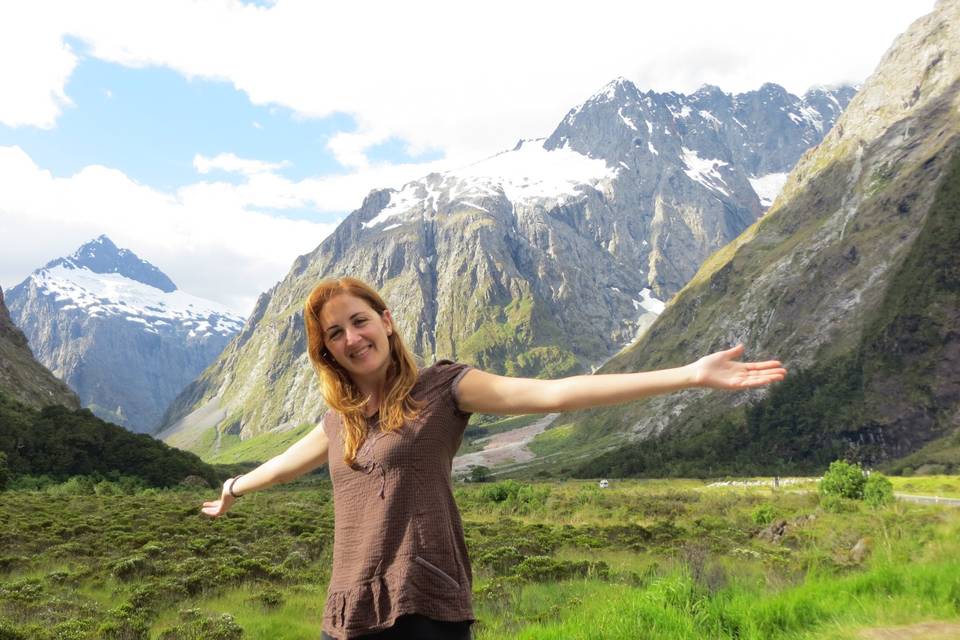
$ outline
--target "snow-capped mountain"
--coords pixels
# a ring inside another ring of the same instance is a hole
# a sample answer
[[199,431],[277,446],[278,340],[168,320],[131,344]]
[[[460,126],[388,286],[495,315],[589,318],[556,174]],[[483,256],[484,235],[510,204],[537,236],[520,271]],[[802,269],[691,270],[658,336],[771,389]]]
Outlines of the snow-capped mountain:
[[[789,172],[802,154],[820,141],[856,92],[851,86],[811,90],[801,98],[770,82],[755,91],[730,95],[708,84],[693,94],[640,92],[633,83],[619,77],[569,112],[548,138],[521,140],[513,149],[456,170],[432,174],[389,192],[389,202],[373,219],[360,221],[362,231],[389,232],[408,222],[434,218],[452,209],[469,209],[490,214],[494,208],[510,212],[503,222],[530,220],[548,211],[552,215],[596,197],[602,209],[582,221],[578,230],[594,238],[608,237],[606,250],[659,298],[666,301],[688,281],[705,257],[734,237],[772,205]],[[613,235],[630,236],[613,243]]]
[[[834,123],[834,102],[824,96],[825,112],[773,85],[736,97],[707,86],[695,95],[640,93],[632,83],[618,78],[568,113],[548,138],[521,140],[514,148],[456,170],[428,174],[397,189],[376,189],[312,252],[296,259],[286,278],[260,297],[242,332],[213,364],[170,407],[161,436],[168,444],[201,452],[214,441],[209,428],[246,438],[266,431],[315,422],[324,409],[305,351],[302,304],[312,287],[324,277],[351,275],[368,281],[382,291],[408,344],[424,363],[449,356],[506,375],[555,377],[587,371],[611,357],[645,331],[668,299],[686,284],[706,257],[735,238],[765,212],[757,188],[770,200],[780,187],[773,175],[785,172]],[[829,93],[842,108],[854,91],[848,88]]]
[[14,323],[23,330],[37,359],[79,394],[82,404],[101,417],[136,431],[149,433],[156,427],[167,405],[186,384],[200,373],[243,326],[243,319],[216,303],[180,291],[165,274],[127,249],[119,249],[104,234],[79,248],[72,256],[53,260],[7,292],[7,303]]

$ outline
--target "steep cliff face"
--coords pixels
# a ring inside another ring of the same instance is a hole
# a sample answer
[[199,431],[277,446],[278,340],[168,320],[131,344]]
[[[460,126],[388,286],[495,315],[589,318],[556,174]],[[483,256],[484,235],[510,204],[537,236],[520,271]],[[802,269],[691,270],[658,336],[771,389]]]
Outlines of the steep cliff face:
[[[690,391],[617,408],[570,415],[553,438],[553,448],[607,446],[626,439],[653,439],[662,461],[654,461],[645,445],[606,454],[582,471],[652,472],[701,470],[730,471],[764,461],[767,469],[812,468],[837,455],[850,455],[870,463],[902,455],[956,427],[960,397],[960,308],[957,293],[958,217],[960,116],[960,2],[943,2],[899,37],[823,142],[799,161],[771,210],[732,243],[709,258],[637,345],[605,366],[605,372],[651,369],[684,363],[704,354],[743,341],[749,359],[779,358],[796,373],[777,389],[735,394]],[[718,451],[735,462],[725,467]]]
[[16,400],[34,408],[40,408],[50,405],[62,405],[75,410],[80,406],[79,399],[67,386],[56,378],[34,358],[25,335],[13,323],[5,304],[2,290],[0,290],[0,389]]
[[80,247],[72,256],[51,261],[7,293],[13,321],[22,328],[38,360],[76,391],[83,405],[99,417],[137,432],[153,431],[170,401],[220,353],[242,324],[239,318],[214,304],[178,290],[165,274],[127,249],[118,249],[105,235]]
[[[466,167],[412,181],[399,190],[376,190],[313,252],[297,259],[287,277],[261,298],[252,317],[220,358],[172,404],[159,437],[176,446],[206,451],[225,433],[246,438],[273,429],[287,429],[317,420],[323,408],[305,352],[301,306],[311,288],[323,277],[350,275],[366,280],[382,291],[407,342],[426,364],[440,357],[456,358],[495,372],[526,376],[558,376],[591,369],[630,342],[653,321],[665,300],[682,286],[708,254],[731,240],[765,210],[751,180],[763,178],[750,172],[782,168],[783,159],[763,159],[766,146],[785,158],[820,140],[817,131],[834,116],[808,110],[748,134],[768,143],[736,156],[728,145],[741,143],[752,123],[735,124],[737,109],[715,116],[706,111],[714,99],[736,105],[740,99],[711,88],[692,98],[674,94],[640,94],[631,83],[618,79],[572,111],[548,139],[520,141],[514,149]],[[800,100],[781,91],[783,113]],[[838,90],[836,104],[844,104],[851,90]],[[750,170],[737,163],[749,157]]]

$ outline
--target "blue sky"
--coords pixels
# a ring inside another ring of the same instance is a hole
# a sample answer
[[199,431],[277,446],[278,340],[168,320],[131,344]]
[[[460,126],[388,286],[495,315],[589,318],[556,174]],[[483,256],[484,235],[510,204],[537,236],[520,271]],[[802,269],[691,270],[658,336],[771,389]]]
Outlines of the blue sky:
[[[65,109],[53,129],[0,125],[0,145],[19,145],[40,165],[59,177],[69,177],[91,163],[118,168],[136,181],[167,192],[199,180],[193,161],[196,154],[212,157],[224,151],[270,163],[285,163],[275,172],[295,182],[311,176],[349,173],[326,146],[335,133],[357,131],[353,117],[340,112],[321,118],[300,116],[286,106],[257,106],[227,82],[187,78],[171,69],[158,67],[130,68],[82,55],[65,89],[73,104]],[[407,152],[407,144],[394,136],[365,150],[371,163],[421,163],[443,158],[439,150],[412,155]],[[271,210],[277,216],[309,218],[329,223],[348,212],[298,208],[290,210],[278,208]],[[208,178],[237,183],[243,178],[232,172],[213,169]],[[84,52],[84,43],[69,39],[76,51]]]

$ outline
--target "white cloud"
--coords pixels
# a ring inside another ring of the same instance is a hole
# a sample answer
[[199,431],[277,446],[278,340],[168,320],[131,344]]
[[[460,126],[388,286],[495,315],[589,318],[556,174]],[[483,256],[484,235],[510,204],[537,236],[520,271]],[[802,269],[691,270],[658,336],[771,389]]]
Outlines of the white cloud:
[[3,89],[3,97],[0,101],[0,123],[12,126],[31,126],[51,129],[64,108],[72,104],[65,92],[65,86],[77,63],[77,56],[63,40],[62,36],[67,27],[58,13],[49,14],[33,5],[12,2],[0,3],[0,85]]
[[6,242],[0,268],[0,284],[8,289],[47,261],[71,253],[81,244],[102,233],[150,261],[167,273],[186,292],[216,300],[244,315],[250,311],[257,296],[284,276],[297,256],[314,250],[337,224],[278,218],[275,210],[306,209],[322,213],[343,213],[357,208],[373,186],[396,188],[429,172],[447,169],[445,162],[398,165],[375,165],[351,173],[292,181],[271,171],[278,166],[225,154],[203,162],[237,168],[246,178],[239,185],[220,181],[195,182],[168,194],[135,182],[119,170],[90,165],[70,177],[56,177],[40,167],[19,147],[0,147],[0,237],[18,239]]
[[[303,118],[350,113],[358,129],[332,136],[327,147],[350,173],[291,181],[276,172],[282,165],[222,153],[214,157],[196,155],[194,165],[203,175],[217,168],[244,176],[240,184],[202,180],[169,193],[145,187],[115,169],[92,165],[69,177],[53,177],[17,147],[0,147],[0,228],[4,237],[38,239],[5,243],[0,282],[9,287],[45,261],[71,251],[102,232],[160,266],[185,290],[248,312],[256,296],[285,274],[294,258],[316,247],[334,225],[275,217],[276,209],[302,209],[341,213],[354,210],[373,187],[395,187],[428,173],[462,165],[513,146],[517,139],[548,135],[568,110],[620,74],[644,89],[690,91],[707,82],[729,91],[745,91],[771,80],[798,94],[811,85],[864,80],[898,33],[933,7],[933,0],[886,2],[809,0],[800,11],[795,4],[748,0],[733,4],[703,0],[675,3],[626,3],[602,0],[584,12],[580,3],[556,2],[546,12],[537,4],[496,0],[469,8],[452,3],[318,3],[311,0],[282,0],[267,8],[234,1],[198,2],[191,0],[91,0],[87,2],[0,2],[0,124],[49,128],[71,103],[65,87],[79,59],[64,38],[76,38],[96,58],[133,67],[154,65],[174,69],[185,76],[229,82],[256,104],[287,107]],[[369,148],[388,139],[402,139],[414,154],[430,148],[444,152],[444,162],[379,166],[368,159]]]
[[63,105],[65,81],[76,60],[57,35],[70,34],[88,44],[95,57],[130,66],[160,65],[186,75],[230,82],[256,103],[283,105],[306,117],[349,112],[360,124],[359,130],[332,140],[331,148],[346,167],[366,167],[365,148],[394,136],[418,149],[437,148],[454,155],[483,156],[512,145],[518,138],[547,135],[567,110],[619,74],[633,80],[643,89],[690,91],[706,81],[729,91],[750,90],[769,80],[798,93],[812,85],[864,80],[896,35],[933,6],[933,0],[887,2],[810,0],[803,5],[746,0],[733,4],[702,0],[655,4],[601,0],[585,12],[580,3],[555,2],[547,12],[538,4],[497,0],[469,7],[444,2],[394,3],[320,3],[309,0],[282,0],[267,8],[228,0],[200,3],[189,0],[94,0],[82,3],[6,3],[9,15],[0,17],[19,44],[4,46],[5,59],[30,59],[29,71],[17,75],[7,69],[6,85],[26,89],[9,91],[0,110],[0,122],[49,126]]
[[223,303],[242,314],[249,313],[258,294],[277,282],[288,270],[294,258],[315,248],[336,225],[281,219],[254,210],[262,202],[276,202],[269,195],[257,197],[256,187],[238,186],[239,196],[216,184],[183,189],[176,193],[163,193],[133,181],[120,171],[100,166],[88,166],[71,177],[59,178],[40,168],[19,147],[0,147],[0,227],[5,238],[17,238],[21,241],[5,243],[4,270],[0,277],[7,288],[47,261],[74,251],[79,245],[102,233],[160,267],[185,291]]
[[289,162],[271,163],[250,159],[241,158],[232,153],[221,153],[213,158],[209,158],[200,154],[196,154],[193,161],[194,168],[201,174],[206,174],[213,170],[219,170],[247,175],[252,175],[271,172],[284,167],[289,166]]
[[361,133],[339,132],[328,141],[327,147],[334,155],[338,162],[345,167],[363,169],[369,167],[369,163],[365,150],[385,139],[385,135],[371,132]]

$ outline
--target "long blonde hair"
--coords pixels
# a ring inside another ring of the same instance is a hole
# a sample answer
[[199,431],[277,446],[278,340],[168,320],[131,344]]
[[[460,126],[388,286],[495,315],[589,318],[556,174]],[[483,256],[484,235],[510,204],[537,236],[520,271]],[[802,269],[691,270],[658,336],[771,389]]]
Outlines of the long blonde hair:
[[[324,345],[320,316],[324,304],[337,295],[346,294],[365,300],[381,318],[387,306],[376,290],[357,278],[344,277],[322,281],[311,291],[305,303],[304,314],[307,336],[307,353],[320,379],[323,397],[328,407],[339,412],[343,419],[344,462],[349,466],[353,464],[366,435],[367,423],[363,411],[367,401],[344,368],[339,365]],[[401,428],[405,420],[414,419],[420,405],[410,394],[417,377],[417,368],[414,358],[404,344],[398,331],[394,329],[388,337],[390,349],[390,363],[387,370],[386,395],[382,398],[379,410],[381,431],[395,431]]]

